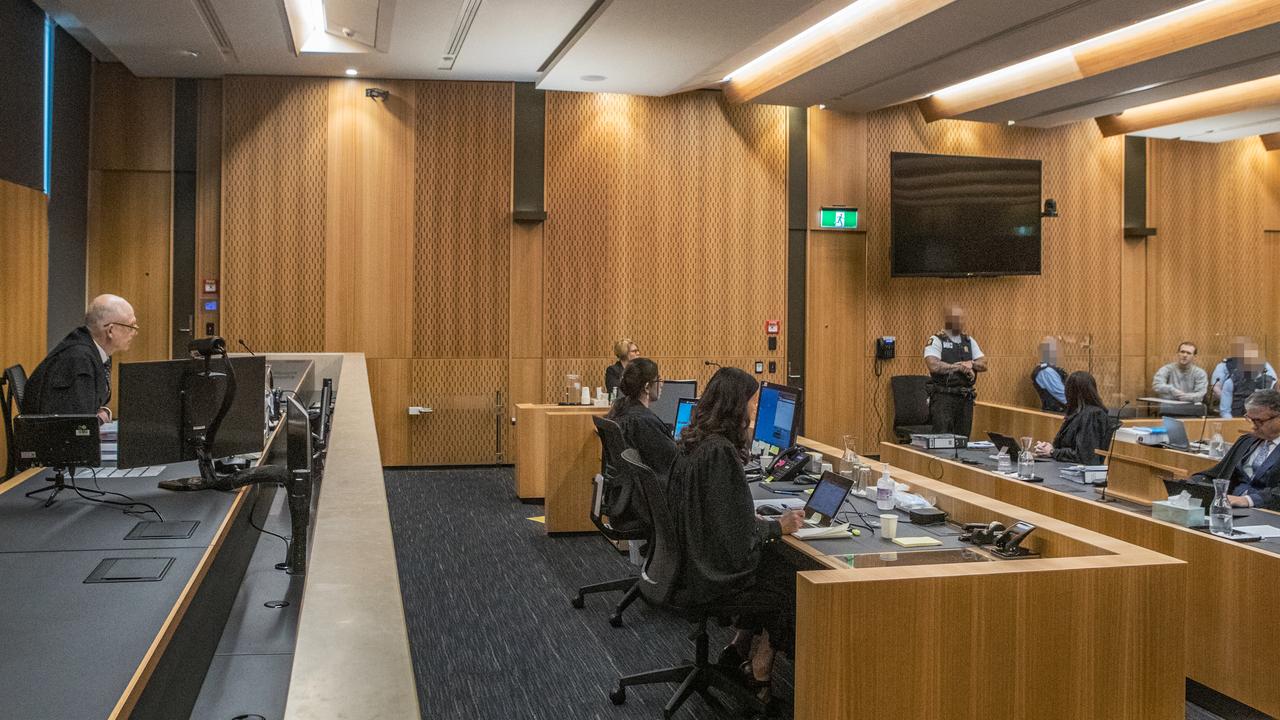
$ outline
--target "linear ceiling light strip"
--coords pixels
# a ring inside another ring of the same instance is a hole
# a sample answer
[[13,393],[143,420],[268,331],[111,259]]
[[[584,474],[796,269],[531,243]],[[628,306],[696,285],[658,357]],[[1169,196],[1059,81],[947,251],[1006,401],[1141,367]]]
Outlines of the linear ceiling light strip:
[[1120,114],[1096,118],[1096,122],[1104,137],[1126,134],[1190,121],[1242,112],[1280,103],[1280,75],[1269,77],[1219,88],[1129,109]]

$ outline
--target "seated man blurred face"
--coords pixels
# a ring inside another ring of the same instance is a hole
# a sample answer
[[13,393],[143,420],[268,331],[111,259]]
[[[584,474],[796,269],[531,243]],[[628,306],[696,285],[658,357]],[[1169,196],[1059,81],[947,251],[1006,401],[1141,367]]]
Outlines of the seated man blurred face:
[[1057,365],[1059,348],[1057,339],[1052,336],[1046,336],[1040,341],[1039,348],[1041,361],[1050,365]]

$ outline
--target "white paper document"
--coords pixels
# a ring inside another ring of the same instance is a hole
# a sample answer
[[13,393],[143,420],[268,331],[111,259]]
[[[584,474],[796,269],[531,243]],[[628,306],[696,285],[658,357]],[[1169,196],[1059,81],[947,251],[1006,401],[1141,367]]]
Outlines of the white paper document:
[[1234,530],[1250,534],[1256,535],[1264,539],[1280,537],[1280,528],[1268,525],[1253,525],[1251,526],[1233,526]]

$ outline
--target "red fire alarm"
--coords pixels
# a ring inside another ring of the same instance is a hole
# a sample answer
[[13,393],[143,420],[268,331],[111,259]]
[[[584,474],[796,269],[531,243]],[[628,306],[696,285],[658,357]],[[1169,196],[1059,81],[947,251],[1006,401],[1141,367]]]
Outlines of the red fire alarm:
[[765,324],[766,334],[777,336],[780,332],[780,320],[766,320]]

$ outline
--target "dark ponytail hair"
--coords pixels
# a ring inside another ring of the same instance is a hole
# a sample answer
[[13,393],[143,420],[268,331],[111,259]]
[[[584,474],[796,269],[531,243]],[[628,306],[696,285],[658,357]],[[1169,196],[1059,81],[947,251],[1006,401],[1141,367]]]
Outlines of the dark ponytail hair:
[[1066,415],[1074,414],[1085,406],[1105,407],[1098,391],[1095,378],[1090,373],[1083,371],[1075,371],[1067,378],[1064,389],[1067,402]]
[[619,395],[606,417],[612,419],[617,417],[630,406],[642,404],[642,398],[646,392],[646,387],[659,379],[659,370],[657,364],[651,359],[641,357],[633,360],[629,363],[623,373],[618,387]]
[[748,411],[751,399],[758,389],[759,383],[749,374],[739,368],[725,367],[716,371],[694,408],[689,423],[682,432],[678,445],[682,452],[690,453],[701,443],[712,436],[719,435],[730,441],[744,460],[750,452],[750,419]]

